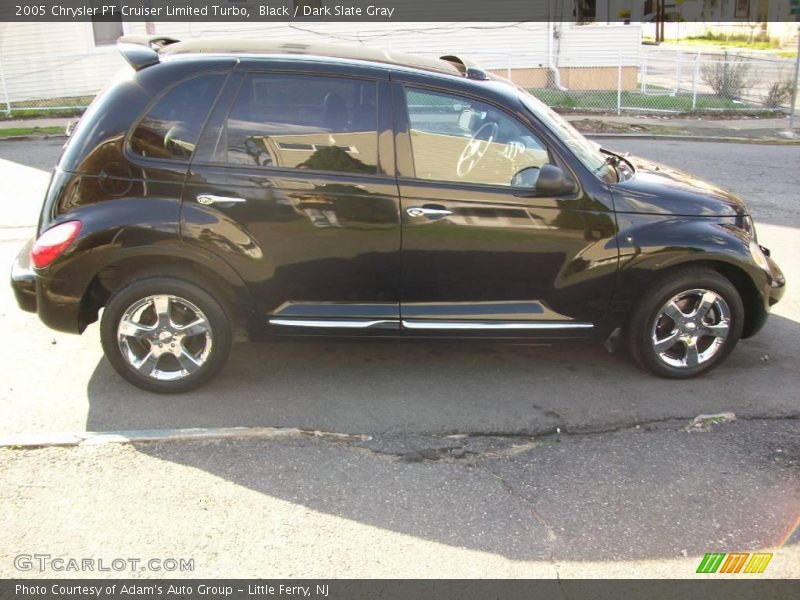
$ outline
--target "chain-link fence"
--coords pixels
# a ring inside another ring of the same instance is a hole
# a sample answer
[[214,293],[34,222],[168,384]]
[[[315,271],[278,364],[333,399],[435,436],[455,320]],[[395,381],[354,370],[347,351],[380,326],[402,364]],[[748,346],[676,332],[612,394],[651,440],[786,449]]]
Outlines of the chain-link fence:
[[[797,83],[794,79],[794,60],[775,57],[766,58],[732,53],[692,53],[656,48],[644,48],[636,57],[607,53],[586,58],[585,63],[559,64],[557,68],[513,68],[494,63],[491,70],[526,88],[551,107],[563,110],[617,112],[632,111],[650,113],[692,113],[732,111],[742,112],[789,111],[793,91]],[[543,56],[540,62],[546,66],[548,61]]]
[[[644,46],[633,56],[599,48],[593,55],[570,59],[524,53],[483,53],[478,57],[485,68],[526,88],[550,106],[560,110],[617,112],[625,111],[683,113],[739,111],[789,110],[794,85],[793,59],[730,53],[692,53],[671,49]],[[67,114],[81,111],[124,63],[118,53],[110,48],[108,52],[69,56],[54,56],[34,65],[23,59],[1,58],[0,63],[0,114],[8,118]]]
[[22,57],[0,57],[0,115],[13,118],[68,114],[82,111],[102,88],[125,63],[116,48],[111,47],[106,51],[74,55],[60,55],[56,53],[38,59],[34,63]]

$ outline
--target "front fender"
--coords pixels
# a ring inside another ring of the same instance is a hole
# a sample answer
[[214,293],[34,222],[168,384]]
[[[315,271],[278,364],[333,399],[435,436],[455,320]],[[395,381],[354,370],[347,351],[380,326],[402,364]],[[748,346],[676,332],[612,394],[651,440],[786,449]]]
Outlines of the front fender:
[[[613,308],[618,315],[627,314],[646,289],[668,272],[696,265],[713,266],[732,278],[742,294],[746,305],[756,303],[758,310],[768,311],[770,292],[773,281],[772,275],[757,265],[751,253],[749,234],[734,225],[733,220],[727,217],[691,217],[618,213],[620,259],[619,278]],[[744,297],[755,293],[756,298]]]

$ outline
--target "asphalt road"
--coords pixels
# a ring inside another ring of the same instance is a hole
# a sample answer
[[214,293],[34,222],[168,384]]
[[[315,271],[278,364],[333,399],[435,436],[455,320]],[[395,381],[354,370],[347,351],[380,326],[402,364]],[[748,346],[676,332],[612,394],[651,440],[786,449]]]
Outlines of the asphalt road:
[[[94,430],[98,431],[177,427],[234,426],[282,426],[356,433],[408,432],[425,433],[499,433],[536,434],[560,428],[569,431],[601,430],[671,418],[689,419],[700,413],[732,411],[741,416],[769,418],[800,414],[797,397],[800,342],[800,304],[792,282],[800,271],[795,243],[800,225],[800,147],[615,139],[607,145],[662,160],[728,186],[748,200],[757,219],[760,242],[770,247],[789,278],[789,289],[766,328],[755,338],[743,341],[726,363],[704,378],[681,382],[662,381],[639,371],[625,356],[612,356],[596,345],[516,346],[482,343],[281,343],[236,346],[227,367],[212,384],[192,394],[167,398],[143,392],[121,381],[102,357],[96,323],[81,336],[64,335],[48,330],[32,315],[19,312],[8,288],[0,288],[0,311],[5,338],[16,340],[0,349],[0,432]],[[34,224],[47,174],[5,163],[7,223],[13,227],[0,228],[0,263],[8,265],[30,231],[25,225]],[[61,141],[0,142],[0,158],[40,167],[55,163]]]
[[[287,440],[252,440],[0,451],[0,551],[6,555],[27,551],[84,556],[192,556],[198,564],[191,576],[354,577],[597,577],[691,577],[705,551],[775,551],[767,576],[800,577],[800,540],[795,530],[800,502],[800,295],[792,284],[800,274],[797,240],[800,223],[800,147],[617,140],[604,143],[686,169],[740,193],[753,208],[761,244],[771,247],[791,283],[766,328],[755,339],[743,341],[725,364],[704,378],[672,383],[643,374],[627,360],[592,345],[504,346],[496,344],[294,343],[239,346],[217,381],[189,395],[166,397],[143,393],[119,379],[101,356],[96,325],[81,336],[58,335],[16,308],[8,288],[0,293],[0,433],[264,425],[371,435],[370,441],[307,437]],[[0,263],[8,264],[30,232],[48,175],[35,169],[54,163],[59,142],[0,142],[0,171],[3,218],[0,227]],[[739,419],[698,433],[683,429],[696,414],[733,411]],[[0,560],[0,577],[18,575],[8,561]]]

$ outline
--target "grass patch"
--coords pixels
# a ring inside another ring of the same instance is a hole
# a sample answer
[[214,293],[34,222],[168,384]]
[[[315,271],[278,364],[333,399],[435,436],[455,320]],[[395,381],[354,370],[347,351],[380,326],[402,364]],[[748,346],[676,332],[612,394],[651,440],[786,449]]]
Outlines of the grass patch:
[[30,100],[19,102],[11,102],[10,113],[6,104],[0,104],[0,121],[14,119],[80,116],[91,102],[95,96],[73,96],[48,99]]
[[724,38],[718,38],[710,39],[703,37],[686,37],[685,41],[697,44],[704,44],[728,47],[733,47],[754,50],[760,50],[781,49],[780,45],[771,41],[756,41],[750,42],[745,40],[733,39],[727,40]]
[[17,136],[40,135],[64,134],[64,127],[17,127],[15,128],[0,128],[0,139]]
[[781,49],[782,47],[772,42],[758,41],[752,43],[737,41],[727,42],[723,40],[710,40],[699,38],[686,38],[686,41],[698,44],[704,44],[717,46],[721,48],[736,48],[748,50],[775,50],[777,55],[783,58],[796,58],[797,52],[793,50]]
[[79,117],[84,112],[85,108],[67,109],[20,109],[12,107],[11,114],[4,111],[0,112],[0,124],[4,120],[31,119],[42,118]]
[[[550,106],[556,109],[585,109],[611,111],[617,109],[617,92],[612,90],[606,91],[564,91],[542,88],[529,89],[532,94]],[[692,112],[692,95],[646,95],[636,91],[623,91],[621,95],[621,103],[623,108],[633,108],[645,110],[680,112]],[[695,111],[712,110],[717,111],[722,110],[735,111],[745,109],[758,109],[758,106],[745,103],[741,103],[710,94],[697,94]]]
[[688,36],[684,39],[694,42],[716,44],[757,49],[767,49],[780,48],[781,46],[774,40],[760,32],[753,35],[746,33],[715,33],[707,30],[704,34],[696,36]]
[[[691,36],[680,39],[669,39],[665,42],[679,44],[682,42],[688,42],[694,44],[701,44],[723,48],[728,47],[755,50],[776,50],[775,54],[784,58],[795,58],[797,54],[796,50],[785,49],[778,43],[769,39],[761,39],[757,38],[751,42],[747,34],[735,34],[727,37],[723,34],[715,34],[710,32],[701,36]],[[642,41],[648,43],[655,43],[654,38],[649,36],[643,36]]]

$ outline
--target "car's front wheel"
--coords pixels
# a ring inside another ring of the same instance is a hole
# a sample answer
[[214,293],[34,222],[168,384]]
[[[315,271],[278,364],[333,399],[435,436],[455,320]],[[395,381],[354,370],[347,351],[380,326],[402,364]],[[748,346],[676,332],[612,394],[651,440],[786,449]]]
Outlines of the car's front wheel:
[[160,393],[185,392],[203,385],[216,375],[227,359],[231,344],[231,330],[230,319],[223,305],[204,289],[185,280],[168,277],[151,277],[131,282],[113,294],[104,311],[101,323],[101,339],[104,352],[110,363],[126,380],[143,389]]
[[665,279],[646,292],[633,313],[628,332],[629,347],[633,356],[641,366],[659,376],[677,379],[694,377],[710,370],[722,362],[733,349],[741,336],[744,318],[743,303],[737,290],[729,280],[717,272],[703,269],[694,269]]

